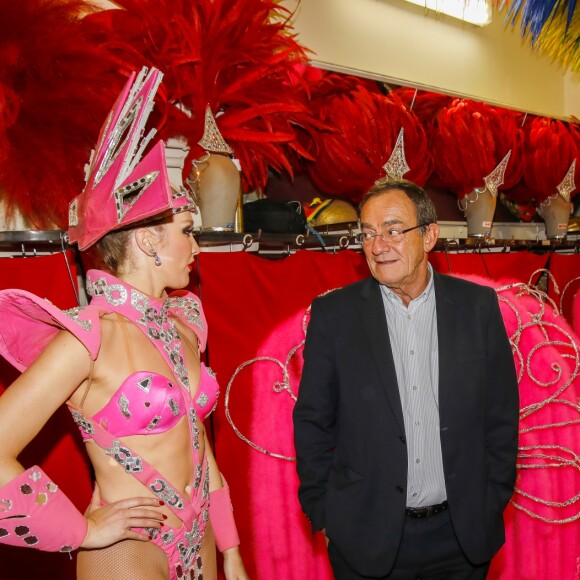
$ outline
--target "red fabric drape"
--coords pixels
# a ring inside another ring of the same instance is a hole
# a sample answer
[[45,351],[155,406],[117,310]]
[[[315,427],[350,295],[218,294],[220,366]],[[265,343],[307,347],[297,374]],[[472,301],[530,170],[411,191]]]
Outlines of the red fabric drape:
[[247,364],[231,383],[228,406],[233,422],[243,435],[268,451],[286,456],[294,456],[291,413],[294,403],[288,391],[283,388],[285,368],[288,373],[288,388],[296,395],[302,363],[303,318],[313,298],[327,290],[342,286],[367,275],[367,267],[362,255],[347,251],[334,255],[311,252],[299,252],[281,261],[272,261],[246,254],[201,254],[199,268],[203,302],[209,326],[209,361],[221,384],[220,404],[214,416],[215,446],[218,463],[230,486],[241,542],[242,555],[251,578],[284,580],[309,578],[319,580],[331,578],[324,542],[320,535],[312,536],[309,524],[300,509],[297,498],[297,480],[294,462],[267,456],[240,439],[226,420],[224,405],[228,382],[240,365]]
[[574,308],[575,296],[577,296],[576,301],[580,301],[580,295],[578,294],[580,290],[580,254],[563,255],[554,253],[550,256],[549,269],[551,274],[553,275],[559,291],[557,292],[553,282],[548,285],[548,294],[555,302],[564,318],[573,326],[576,332],[580,332],[580,317],[574,321]]
[[434,269],[442,273],[460,275],[464,274],[481,276],[495,280],[506,279],[515,279],[522,282],[528,283],[531,275],[534,271],[546,267],[548,256],[525,251],[510,253],[490,253],[484,250],[480,252],[458,253],[435,252],[430,254],[430,262]]
[[[20,461],[27,468],[37,463],[51,476],[80,510],[84,511],[90,500],[91,492],[90,472],[78,434],[68,412],[62,407],[52,418],[21,455]],[[63,254],[25,258],[0,258],[0,289],[13,288],[24,289],[46,298],[60,308],[69,308],[77,305],[72,285],[67,270]],[[49,578],[56,580],[72,580],[76,577],[75,562],[68,555],[49,553],[0,545],[0,580],[21,580],[25,578]],[[4,360],[0,358],[0,395],[20,374]],[[76,281],[76,268],[71,254],[68,258],[74,280]]]

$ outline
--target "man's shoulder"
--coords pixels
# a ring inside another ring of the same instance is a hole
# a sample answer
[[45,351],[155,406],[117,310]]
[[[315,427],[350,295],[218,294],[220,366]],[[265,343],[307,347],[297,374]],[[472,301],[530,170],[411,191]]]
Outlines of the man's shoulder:
[[477,281],[462,277],[434,272],[435,280],[435,290],[440,289],[446,292],[453,292],[463,296],[482,296],[486,295],[490,296],[496,293],[495,291],[490,280],[488,285],[485,280],[479,279]]
[[314,300],[322,304],[330,306],[336,304],[340,304],[346,301],[350,301],[364,292],[368,291],[369,287],[376,283],[372,277],[368,277],[363,279],[338,288],[334,288],[319,296]]

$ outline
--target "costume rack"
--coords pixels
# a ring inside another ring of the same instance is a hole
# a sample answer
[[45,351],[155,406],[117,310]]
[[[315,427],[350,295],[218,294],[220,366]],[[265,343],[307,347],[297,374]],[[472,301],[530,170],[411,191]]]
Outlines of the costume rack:
[[[283,257],[302,249],[325,251],[334,253],[346,249],[360,251],[361,247],[357,240],[357,235],[360,231],[356,222],[339,224],[327,225],[296,234],[284,233],[267,233],[260,231],[253,233],[238,233],[222,231],[204,231],[198,235],[198,242],[203,251],[226,252],[243,251],[271,257]],[[493,224],[492,237],[478,238],[467,238],[466,233],[466,224],[461,222],[440,222],[440,237],[434,250],[455,253],[529,251],[543,253],[547,252],[580,253],[580,231],[569,231],[566,238],[550,240],[545,238],[542,223],[526,224]],[[0,255],[4,257],[30,257],[73,249],[67,244],[64,230],[26,230],[24,231],[0,231]]]

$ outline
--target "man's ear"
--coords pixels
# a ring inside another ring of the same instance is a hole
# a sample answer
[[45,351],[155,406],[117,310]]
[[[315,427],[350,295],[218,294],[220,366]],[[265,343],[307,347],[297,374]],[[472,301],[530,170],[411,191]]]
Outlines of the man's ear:
[[140,250],[149,256],[154,255],[154,247],[157,240],[157,236],[147,228],[143,227],[139,228],[135,231],[135,241]]
[[434,223],[426,227],[424,235],[424,246],[425,252],[430,252],[434,248],[439,236],[439,228],[438,224]]

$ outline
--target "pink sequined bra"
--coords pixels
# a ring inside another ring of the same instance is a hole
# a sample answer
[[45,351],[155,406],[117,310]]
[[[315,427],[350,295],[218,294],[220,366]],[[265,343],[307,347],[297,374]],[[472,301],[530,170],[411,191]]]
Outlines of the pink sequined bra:
[[[103,408],[92,417],[92,421],[98,424],[116,437],[162,433],[174,427],[181,418],[187,415],[189,404],[186,400],[187,392],[173,381],[157,373],[142,371],[131,373]],[[201,363],[201,378],[196,394],[191,402],[199,420],[203,421],[215,408],[219,390],[218,383],[211,369]],[[78,425],[84,441],[90,440],[91,436]],[[69,404],[70,411],[81,411]]]

